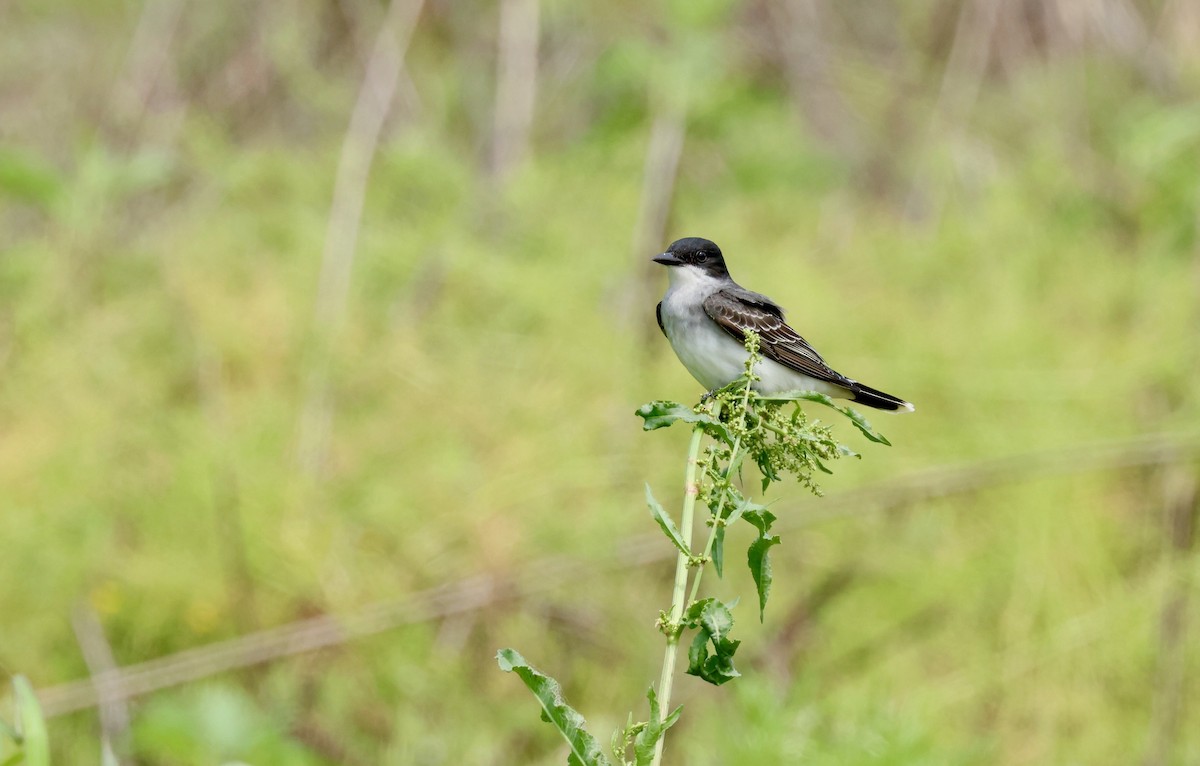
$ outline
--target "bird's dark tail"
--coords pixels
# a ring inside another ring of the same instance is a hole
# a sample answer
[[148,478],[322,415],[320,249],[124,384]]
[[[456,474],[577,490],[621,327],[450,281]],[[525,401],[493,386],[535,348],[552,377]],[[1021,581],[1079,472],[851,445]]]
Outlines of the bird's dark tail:
[[851,390],[853,394],[852,400],[867,406],[883,410],[894,411],[914,411],[914,405],[899,398],[856,382]]

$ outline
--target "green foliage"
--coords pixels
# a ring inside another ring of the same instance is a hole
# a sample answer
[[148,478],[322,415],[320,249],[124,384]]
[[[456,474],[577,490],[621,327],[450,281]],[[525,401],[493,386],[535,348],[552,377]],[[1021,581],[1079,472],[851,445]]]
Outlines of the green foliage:
[[[889,446],[890,442],[881,434],[874,430],[870,424],[862,414],[850,407],[837,404],[827,394],[811,391],[796,391],[761,397],[764,402],[784,402],[804,400],[820,403],[837,411],[847,417],[856,428],[870,441]],[[858,454],[843,451],[843,454],[857,455]]]
[[[657,742],[661,740],[665,733],[681,716],[682,706],[678,707],[663,719],[655,690],[651,688],[646,691],[649,707],[649,719],[645,722],[635,723],[631,712],[624,728],[614,733],[611,745],[614,754],[623,766],[649,766],[653,761]],[[633,748],[633,761],[628,760],[629,747]]]
[[290,737],[286,724],[271,715],[244,689],[226,683],[208,683],[176,695],[154,697],[145,704],[132,729],[132,744],[147,760],[189,763],[269,763],[281,766],[314,766],[321,761]]
[[747,551],[747,561],[757,590],[760,610],[760,621],[764,618],[766,605],[772,583],[772,572],[768,552],[770,547],[780,543],[780,536],[763,533],[752,542]]
[[62,193],[62,179],[44,160],[34,154],[0,146],[0,198],[7,196],[19,201],[49,209]]
[[734,624],[731,606],[711,597],[692,604],[685,614],[684,627],[697,631],[689,648],[687,673],[699,677],[713,685],[720,685],[741,675],[733,666],[733,657],[741,642],[727,638]]
[[[831,473],[826,463],[844,456],[861,456],[833,438],[831,427],[809,420],[798,402],[815,401],[843,414],[871,442],[890,445],[856,410],[836,404],[827,395],[805,391],[765,396],[754,390],[754,366],[760,361],[758,337],[751,332],[746,339],[747,357],[744,375],[707,397],[705,402],[692,409],[670,401],[654,401],[637,409],[645,430],[655,430],[679,422],[690,423],[715,440],[704,452],[703,475],[697,492],[710,511],[710,537],[703,556],[692,562],[700,567],[712,560],[717,576],[723,576],[726,527],[742,518],[758,532],[747,551],[747,561],[756,587],[761,621],[773,582],[768,549],[780,543],[780,537],[769,532],[776,517],[763,506],[750,501],[734,483],[747,456],[760,468],[763,491],[788,475],[815,494],[822,494],[812,475],[817,471]],[[659,526],[685,557],[694,557],[647,487],[648,503]],[[707,680],[721,678],[721,684],[733,676],[696,673]],[[705,645],[698,635],[693,647],[694,656]]]
[[650,487],[646,484],[646,499],[653,518],[660,528],[683,555],[691,559],[692,554],[688,546],[684,541],[675,523],[653,496]]
[[[745,457],[749,455],[763,473],[763,489],[789,475],[818,495],[820,491],[811,478],[814,470],[830,471],[822,462],[856,454],[833,439],[831,428],[808,420],[797,402],[815,400],[844,414],[866,436],[877,443],[888,444],[858,413],[806,392],[766,398],[754,391],[756,365],[761,361],[758,335],[749,332],[747,338],[744,374],[727,386],[708,395],[694,409],[661,399],[641,406],[634,413],[643,419],[643,430],[657,430],[681,421],[693,425],[680,529],[655,498],[648,483],[645,488],[646,501],[655,522],[680,555],[670,610],[661,611],[658,626],[666,637],[667,647],[660,692],[665,704],[670,698],[674,658],[685,631],[695,631],[689,643],[687,673],[718,687],[740,676],[733,660],[741,641],[729,637],[734,625],[732,606],[715,598],[696,599],[705,565],[712,562],[719,577],[723,572],[725,528],[742,518],[758,532],[747,549],[747,561],[757,592],[761,622],[773,582],[769,551],[781,538],[770,533],[776,517],[762,505],[752,503],[735,484]],[[553,723],[572,746],[572,762],[591,763],[599,754],[581,716],[563,702],[558,682],[530,668],[516,651],[504,649],[499,654],[501,669],[518,672],[543,706],[543,719]],[[612,752],[625,765],[628,748],[633,744],[636,764],[659,764],[666,730],[679,716],[678,709],[661,722],[658,697],[651,688],[649,721],[634,723],[632,718],[612,739]],[[689,545],[692,511],[697,497],[709,508],[708,538],[703,555],[697,556]],[[715,442],[704,450],[701,467],[700,444],[705,433]],[[690,570],[694,569],[690,596],[684,601]]]
[[[680,553],[671,612],[663,611],[658,624],[667,638],[667,658],[664,663],[663,696],[668,699],[672,656],[686,630],[696,631],[689,645],[687,673],[718,686],[740,676],[732,661],[741,641],[729,638],[734,622],[731,606],[711,597],[696,601],[704,567],[711,561],[719,577],[723,574],[725,531],[729,524],[743,518],[759,533],[747,549],[747,562],[756,588],[761,622],[773,582],[769,550],[781,540],[770,532],[776,517],[763,506],[751,502],[734,483],[747,456],[761,469],[763,491],[787,474],[816,494],[821,494],[811,475],[817,470],[830,473],[824,462],[856,453],[833,439],[831,428],[808,420],[798,403],[801,399],[817,401],[845,415],[866,436],[876,443],[889,444],[855,411],[833,404],[829,397],[803,392],[767,398],[754,391],[756,365],[761,361],[758,336],[750,332],[745,339],[747,356],[743,374],[724,388],[706,395],[696,408],[686,408],[674,402],[654,401],[636,410],[646,430],[655,430],[678,422],[693,423],[693,435],[682,519],[685,527],[691,523],[692,500],[698,495],[709,509],[709,534],[703,555],[697,557],[646,487],[647,498],[655,520]],[[700,482],[692,484],[692,469],[699,460],[700,434],[706,434],[716,442],[705,449]],[[695,567],[689,602],[681,613],[689,568]]]
[[[50,766],[50,745],[45,718],[32,686],[24,676],[18,675],[12,678],[14,705],[14,723],[10,725],[0,718],[0,762],[0,766]],[[3,740],[6,736],[16,749],[7,755]]]
[[[610,763],[591,734],[587,732],[585,718],[563,701],[561,688],[557,681],[541,673],[527,663],[521,655],[512,649],[501,649],[496,657],[502,671],[516,673],[535,696],[542,707],[542,720],[552,724],[565,739],[569,747],[568,766],[606,766]],[[650,701],[654,706],[653,696]]]
[[647,431],[668,427],[676,422],[683,422],[697,424],[707,433],[726,442],[731,438],[727,427],[708,411],[690,407],[676,402],[658,400],[641,405],[635,414],[643,418],[643,429]]

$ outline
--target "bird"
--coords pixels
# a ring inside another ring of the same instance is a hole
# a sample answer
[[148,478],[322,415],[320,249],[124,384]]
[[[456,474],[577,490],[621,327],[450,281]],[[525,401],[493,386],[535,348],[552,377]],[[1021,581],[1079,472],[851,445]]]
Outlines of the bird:
[[756,365],[754,389],[766,395],[796,390],[810,390],[882,410],[913,412],[914,406],[903,399],[865,385],[834,370],[810,344],[785,321],[784,310],[770,298],[742,287],[731,278],[721,250],[713,241],[698,237],[685,237],[674,242],[651,260],[668,268],[669,285],[656,311],[659,327],[685,368],[711,393],[739,378],[744,372],[748,353],[744,345],[746,333],[751,330],[759,336],[761,361]]

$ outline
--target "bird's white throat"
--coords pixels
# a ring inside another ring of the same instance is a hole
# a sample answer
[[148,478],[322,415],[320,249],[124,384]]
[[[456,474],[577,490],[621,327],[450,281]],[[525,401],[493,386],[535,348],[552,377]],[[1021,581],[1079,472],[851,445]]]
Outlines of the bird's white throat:
[[698,266],[688,264],[671,267],[667,270],[669,283],[668,294],[681,290],[706,297],[716,291],[723,282]]

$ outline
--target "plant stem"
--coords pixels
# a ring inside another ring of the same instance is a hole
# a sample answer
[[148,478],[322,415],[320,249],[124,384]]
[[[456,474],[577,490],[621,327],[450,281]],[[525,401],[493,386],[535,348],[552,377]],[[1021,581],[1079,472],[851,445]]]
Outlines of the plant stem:
[[[670,714],[670,701],[681,629],[680,624],[685,605],[689,564],[688,557],[681,552],[677,557],[677,561],[671,608],[668,624],[667,640],[659,686],[658,700],[664,717]],[[703,435],[703,429],[698,425],[693,429],[686,466],[684,496],[680,528],[680,533],[689,551],[691,546],[695,501],[699,493],[699,485],[696,478],[700,447]],[[652,766],[660,766],[666,733],[657,740]]]
[[[722,513],[725,500],[723,494],[719,506],[711,510],[713,523],[710,529],[704,552],[689,594],[688,603],[694,602],[697,598],[702,577],[705,567],[711,558],[718,527],[722,522]],[[738,469],[740,462],[739,452],[741,444],[741,435],[739,434],[735,440],[730,455],[725,474],[726,479],[732,476]],[[746,411],[750,392],[750,383],[747,382],[741,409],[742,414]]]

